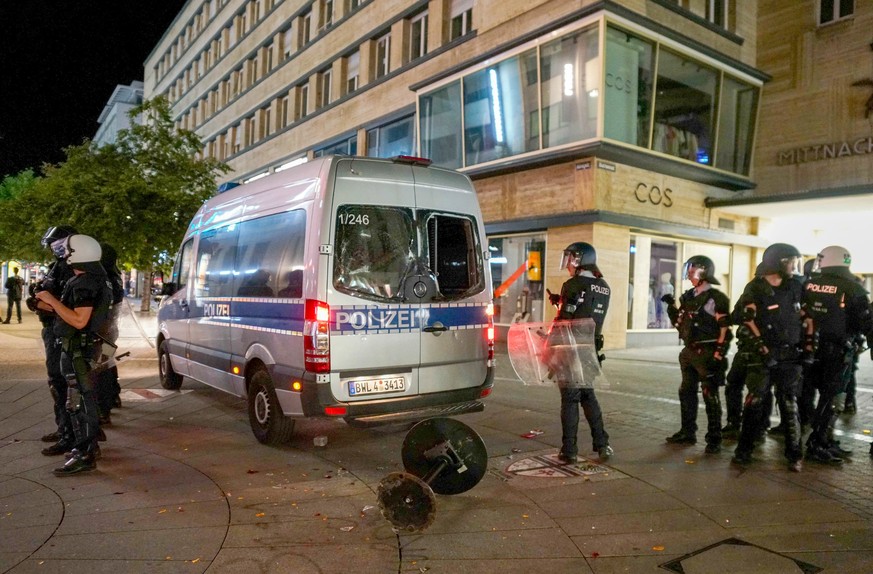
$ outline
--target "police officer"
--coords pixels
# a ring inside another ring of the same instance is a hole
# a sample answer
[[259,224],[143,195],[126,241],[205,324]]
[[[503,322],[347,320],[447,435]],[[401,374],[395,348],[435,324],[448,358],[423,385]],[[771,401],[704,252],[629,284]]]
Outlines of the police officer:
[[102,340],[96,335],[104,328],[110,311],[111,299],[111,288],[106,280],[106,274],[100,263],[101,251],[99,243],[90,236],[75,234],[53,243],[52,247],[57,257],[65,259],[75,275],[67,282],[60,300],[47,290],[35,294],[36,298],[53,309],[57,316],[54,327],[54,334],[61,339],[61,369],[67,382],[66,411],[69,415],[74,434],[72,455],[63,467],[54,470],[54,475],[63,476],[96,469],[97,443],[99,420],[96,399],[96,369],[102,353]]
[[670,444],[696,444],[698,388],[702,389],[708,423],[706,436],[706,454],[715,454],[721,450],[721,403],[718,388],[724,384],[727,363],[726,358],[731,337],[730,330],[730,305],[728,297],[711,286],[721,284],[714,276],[714,262],[706,256],[698,255],[688,259],[684,266],[683,277],[691,282],[692,288],[681,295],[678,310],[672,296],[666,295],[661,299],[668,304],[667,311],[685,346],[680,353],[679,358],[682,379],[679,390],[681,429],[665,439]]
[[[101,243],[101,264],[106,272],[108,281],[112,290],[112,305],[109,319],[105,325],[105,329],[99,334],[107,342],[114,345],[119,337],[118,321],[125,292],[120,271],[117,265],[117,253],[113,247],[105,243]],[[118,367],[114,364],[112,367],[102,370],[98,377],[97,392],[101,426],[111,424],[111,409],[120,404],[120,386],[118,382]],[[112,357],[106,357],[107,360]]]
[[[584,242],[571,243],[564,251],[560,269],[566,269],[571,277],[563,284],[560,296],[549,293],[551,303],[559,307],[556,320],[591,319],[595,322],[595,349],[601,362],[605,357],[600,353],[604,343],[602,327],[609,306],[610,289],[596,263],[596,252],[593,246]],[[575,463],[578,455],[577,440],[580,404],[590,428],[594,449],[602,460],[606,460],[613,454],[608,435],[604,428],[602,413],[593,388],[580,388],[569,381],[559,381],[561,400],[562,446],[558,458],[564,462]]]
[[752,334],[751,343],[757,354],[757,359],[749,364],[746,380],[747,394],[744,405],[741,432],[732,462],[739,465],[749,465],[756,438],[762,434],[764,422],[763,417],[767,392],[772,386],[777,389],[776,396],[785,430],[785,453],[790,471],[798,472],[802,470],[802,455],[797,401],[801,374],[801,359],[810,358],[813,351],[813,333],[811,321],[806,321],[801,306],[803,287],[800,276],[801,255],[794,246],[777,242],[764,251],[761,264],[762,276],[754,278],[745,288],[742,298],[746,301],[743,322]]
[[818,254],[816,266],[819,273],[805,284],[804,309],[813,320],[818,337],[818,348],[815,355],[815,362],[808,372],[819,392],[819,398],[812,421],[812,431],[807,441],[806,459],[829,464],[840,464],[843,456],[848,456],[851,452],[840,447],[833,437],[835,422],[843,408],[847,386],[854,367],[855,339],[860,336],[873,334],[873,316],[870,311],[870,303],[866,291],[859,285],[849,269],[852,255],[842,246],[828,246]]
[[[51,307],[39,301],[35,296],[37,292],[45,290],[59,299],[68,280],[73,277],[73,272],[64,259],[55,257],[42,280],[33,287],[29,297],[26,301],[28,308],[36,313],[42,325],[41,335],[45,350],[49,390],[53,398],[56,430],[43,436],[41,441],[55,443],[43,449],[42,454],[50,456],[63,454],[71,449],[74,439],[65,407],[66,401],[67,383],[60,368],[61,360],[61,351],[60,340],[54,335],[55,314]],[[41,243],[44,248],[51,250],[51,244],[77,232],[70,226],[54,226],[49,228],[41,239]]]

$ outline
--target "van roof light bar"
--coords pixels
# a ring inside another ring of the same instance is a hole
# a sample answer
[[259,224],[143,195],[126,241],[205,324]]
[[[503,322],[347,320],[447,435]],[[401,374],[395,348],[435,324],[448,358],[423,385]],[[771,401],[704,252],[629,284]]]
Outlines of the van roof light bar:
[[392,162],[397,163],[412,165],[417,165],[425,167],[432,165],[432,160],[427,158],[405,155],[398,155],[390,158]]
[[217,193],[222,193],[239,186],[241,184],[237,182],[229,181],[231,182],[226,182],[221,184],[217,189]]

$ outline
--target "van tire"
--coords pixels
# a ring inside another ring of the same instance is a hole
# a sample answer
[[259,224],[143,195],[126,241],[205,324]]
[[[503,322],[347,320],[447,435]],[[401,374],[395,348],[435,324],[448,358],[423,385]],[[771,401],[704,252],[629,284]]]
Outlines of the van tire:
[[183,377],[177,374],[173,369],[170,358],[167,340],[161,342],[159,349],[159,378],[163,388],[169,390],[177,390],[182,386]]
[[258,369],[251,376],[247,396],[249,420],[253,433],[258,441],[264,444],[276,445],[290,441],[295,427],[295,420],[287,417],[283,414],[269,373],[263,369]]

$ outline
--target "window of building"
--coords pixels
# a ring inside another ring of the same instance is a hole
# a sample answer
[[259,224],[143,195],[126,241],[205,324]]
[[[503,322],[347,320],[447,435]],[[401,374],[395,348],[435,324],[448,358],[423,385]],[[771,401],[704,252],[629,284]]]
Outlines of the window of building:
[[362,4],[364,0],[347,0],[347,8],[346,12],[349,13],[356,9]]
[[[546,238],[544,234],[488,237],[489,261],[494,292],[494,323],[504,325],[509,325],[519,322],[540,322],[544,320],[544,308],[545,296],[543,268],[551,268],[554,264],[545,262]],[[496,289],[509,280],[522,265],[528,266],[528,272],[520,275],[518,279],[505,285],[501,292]]]
[[389,73],[390,69],[390,33],[388,33],[376,39],[374,70],[374,78],[379,78]]
[[261,59],[259,53],[251,59],[251,85],[259,81],[261,77]]
[[347,57],[346,88],[346,93],[351,93],[358,89],[359,85],[360,50],[358,50],[348,56]]
[[248,117],[243,120],[244,132],[244,143],[245,147],[249,147],[253,145],[256,140],[255,136],[257,128],[256,122],[256,118],[254,115]]
[[720,290],[730,293],[730,271],[731,247],[707,243],[674,241],[667,239],[642,235],[632,235],[629,246],[630,256],[628,300],[628,328],[637,330],[642,329],[673,329],[667,313],[666,304],[660,300],[665,295],[673,295],[678,301],[678,295],[691,288],[691,283],[682,277],[682,267],[687,259],[695,255],[704,255],[712,259],[715,265],[716,279],[721,283]]
[[387,158],[402,155],[414,155],[415,139],[415,127],[414,116],[410,115],[385,125],[367,131],[367,156]]
[[[754,122],[760,99],[760,87],[751,80],[741,81],[739,70],[730,77],[728,69],[720,70],[697,59],[620,29],[609,23],[606,32],[606,55],[600,54],[598,25],[572,31],[559,38],[544,37],[539,48],[494,58],[445,85],[419,94],[419,153],[443,167],[461,168],[548,148],[592,141],[598,136],[748,176],[754,133]],[[721,121],[718,142],[714,141],[716,120]]]
[[715,70],[671,51],[661,48],[659,57],[652,149],[677,157],[703,164],[712,165],[713,138],[718,75]]
[[818,21],[819,25],[827,24],[831,22],[852,16],[854,12],[854,0],[819,0],[818,5],[818,10],[819,14]]
[[[542,99],[542,132],[543,148],[551,147],[595,137],[597,125],[597,98],[592,98],[586,88],[586,82],[599,81],[599,74],[593,70],[599,70],[598,29],[594,27],[579,31],[544,45],[540,54],[540,76]],[[590,72],[593,77],[589,77],[588,62],[592,62]]]
[[726,29],[728,28],[728,9],[729,0],[706,0],[706,13],[705,18],[710,22],[719,27]]
[[312,17],[311,10],[300,16],[300,31],[299,44],[298,48],[301,48],[310,42],[311,38],[311,31]]
[[286,127],[290,122],[291,118],[290,114],[291,98],[290,94],[287,94],[280,98],[278,106],[279,114],[279,127],[282,128]]
[[232,128],[233,143],[232,150],[233,154],[239,153],[242,148],[242,142],[243,130],[241,124],[238,124]]
[[330,27],[333,22],[333,0],[319,0],[319,29]]
[[590,82],[586,80],[585,89],[589,98],[596,102],[597,94],[604,90],[605,103],[604,133],[605,137],[645,148],[649,148],[649,133],[653,94],[655,46],[650,42],[622,30],[609,26],[607,30],[605,86],[600,79],[599,61],[585,66]]
[[435,164],[450,168],[457,168],[462,167],[462,153],[461,120],[462,114],[460,81],[456,81],[434,91],[421,96],[419,102],[420,115],[419,120],[419,126],[421,137],[421,154],[425,157],[430,158]]
[[719,124],[715,166],[717,168],[745,175],[750,174],[750,169],[755,122],[755,112],[758,106],[759,88],[725,75],[723,81],[719,107]]
[[319,107],[326,107],[331,101],[331,88],[332,72],[331,68],[328,68],[319,73]]
[[297,87],[297,98],[295,112],[295,119],[299,119],[305,117],[308,112],[308,100],[309,84],[302,84]]
[[265,107],[261,108],[260,112],[261,122],[261,133],[259,134],[260,138],[264,138],[271,135],[272,131],[271,114],[271,109],[269,105]]
[[[536,49],[526,52],[464,77],[464,127],[465,165],[472,165],[533,150],[539,149],[539,126],[537,121],[528,121],[532,114],[536,116],[539,104],[537,99],[536,82],[537,68]],[[526,84],[530,78],[534,79],[534,85]]]
[[357,136],[353,135],[318,149],[314,151],[314,157],[320,157],[330,155],[346,155],[353,156],[357,154]]
[[452,0],[450,14],[450,41],[465,35],[472,31],[472,18],[473,0]]
[[285,29],[280,32],[281,36],[281,48],[283,57],[283,61],[288,59],[295,50],[296,46],[294,45],[293,34],[293,27],[290,23]]
[[428,21],[428,12],[426,11],[413,17],[410,23],[410,40],[409,44],[410,48],[409,57],[409,61],[413,61],[423,56],[427,53]]

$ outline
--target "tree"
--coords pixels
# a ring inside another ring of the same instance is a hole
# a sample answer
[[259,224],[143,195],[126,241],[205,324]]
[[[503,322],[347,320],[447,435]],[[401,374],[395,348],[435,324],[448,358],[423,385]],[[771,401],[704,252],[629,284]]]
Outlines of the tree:
[[[131,118],[142,116],[143,124],[133,121],[130,129],[121,131],[116,142],[98,148],[89,141],[65,149],[66,160],[60,164],[43,166],[44,175],[7,202],[10,217],[19,216],[30,232],[26,239],[38,249],[42,233],[52,225],[71,225],[81,232],[115,246],[121,263],[152,273],[157,269],[167,269],[191,218],[200,205],[214,193],[216,177],[231,170],[228,166],[211,158],[199,158],[203,143],[193,131],[175,129],[169,104],[163,97],[145,102],[130,112]],[[5,217],[0,216],[0,230],[4,230]],[[148,292],[142,309],[148,310]],[[21,245],[10,244],[10,248],[24,249]]]
[[0,260],[19,259],[38,261],[42,259],[41,246],[38,241],[33,241],[32,230],[28,227],[32,224],[33,218],[25,202],[19,198],[29,195],[39,180],[32,170],[25,170],[16,175],[7,175],[0,183]]

